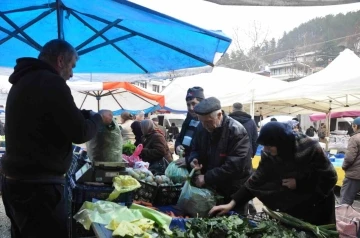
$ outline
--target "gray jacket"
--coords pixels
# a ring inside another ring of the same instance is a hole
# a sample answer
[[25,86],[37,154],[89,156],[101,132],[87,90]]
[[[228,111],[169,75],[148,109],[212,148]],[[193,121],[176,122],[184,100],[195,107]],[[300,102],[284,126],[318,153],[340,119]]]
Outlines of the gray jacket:
[[345,172],[345,177],[352,179],[359,179],[360,181],[360,132],[355,132],[350,138],[348,142],[347,152],[346,152],[344,160],[342,167]]

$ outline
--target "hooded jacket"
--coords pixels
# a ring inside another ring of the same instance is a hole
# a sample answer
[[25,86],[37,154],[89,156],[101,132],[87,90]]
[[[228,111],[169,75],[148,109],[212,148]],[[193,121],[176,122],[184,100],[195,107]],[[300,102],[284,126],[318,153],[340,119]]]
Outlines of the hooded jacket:
[[2,167],[2,172],[8,176],[23,179],[33,179],[46,178],[54,176],[62,176],[66,173],[70,166],[72,158],[72,142],[79,144],[83,143],[93,138],[102,122],[102,117],[98,114],[90,113],[90,111],[81,111],[76,107],[70,90],[65,81],[52,66],[43,61],[33,58],[21,58],[17,60],[17,64],[14,69],[14,73],[10,76],[9,81],[13,85],[8,95],[6,106],[6,153],[1,161]]
[[241,111],[236,111],[228,115],[231,117],[242,124],[245,128],[248,134],[250,140],[251,148],[252,152],[251,153],[252,157],[254,157],[256,153],[257,149],[258,146],[256,142],[258,137],[258,134],[257,127],[254,121],[249,114],[246,113]]
[[[291,127],[283,123],[275,122],[269,122],[262,128],[258,139],[258,143],[266,146],[277,146],[278,155],[273,156],[268,153],[262,152],[260,164],[257,169],[251,176],[245,184],[233,197],[237,204],[242,204],[256,197],[266,206],[273,210],[278,210],[317,225],[328,224],[335,221],[335,205],[333,189],[337,181],[337,175],[333,166],[323,151],[319,143],[300,133],[294,133]],[[282,179],[293,178],[296,180],[296,188],[292,190],[282,185]]]

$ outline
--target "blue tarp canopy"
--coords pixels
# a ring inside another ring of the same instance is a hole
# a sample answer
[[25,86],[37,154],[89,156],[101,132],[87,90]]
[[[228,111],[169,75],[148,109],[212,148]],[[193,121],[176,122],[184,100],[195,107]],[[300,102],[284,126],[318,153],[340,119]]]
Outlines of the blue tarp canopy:
[[75,70],[74,79],[97,81],[132,81],[150,78],[168,78],[172,76],[178,77],[207,71],[211,71],[213,65],[227,49],[231,43],[231,39],[222,34],[221,31],[213,31],[205,30],[127,1],[120,0],[6,0],[1,0],[0,9],[0,68],[0,74],[9,74],[9,67],[14,67],[16,58],[25,57],[37,57],[42,45],[54,38],[65,39],[75,47],[80,55],[80,59]]

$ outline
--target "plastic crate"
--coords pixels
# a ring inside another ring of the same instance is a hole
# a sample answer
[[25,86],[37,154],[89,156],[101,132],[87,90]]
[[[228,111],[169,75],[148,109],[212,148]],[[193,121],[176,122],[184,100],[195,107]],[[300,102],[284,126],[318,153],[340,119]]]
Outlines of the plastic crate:
[[175,205],[177,202],[181,193],[182,187],[184,186],[180,185],[175,185],[173,186],[159,186],[157,192],[156,197],[154,203],[154,205],[158,206]]
[[72,161],[69,169],[67,173],[68,176],[73,177],[73,175],[85,164],[89,162],[87,162],[80,157],[79,156],[74,154],[72,157]]
[[[82,184],[75,184],[73,180],[73,179],[70,178],[70,185],[72,189],[72,201],[77,204],[81,204],[81,205],[86,201],[92,202],[92,199],[102,200],[106,200],[107,199],[109,195],[114,189],[113,187],[109,185],[99,186],[93,186]],[[120,194],[115,200],[111,202],[120,203],[129,207],[131,206],[133,197],[133,191],[128,192]]]
[[153,203],[156,197],[158,190],[158,186],[153,185],[140,181],[139,182],[141,185],[141,187],[134,191],[134,200],[141,201],[143,201]]

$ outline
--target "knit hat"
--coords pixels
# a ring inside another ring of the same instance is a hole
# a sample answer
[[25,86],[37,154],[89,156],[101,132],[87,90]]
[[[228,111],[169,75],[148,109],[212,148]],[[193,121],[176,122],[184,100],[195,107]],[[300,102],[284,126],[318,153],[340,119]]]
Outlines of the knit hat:
[[204,91],[202,87],[194,86],[196,87],[189,88],[186,95],[186,101],[191,100],[195,98],[205,99],[203,98],[205,98],[204,94],[203,90]]

